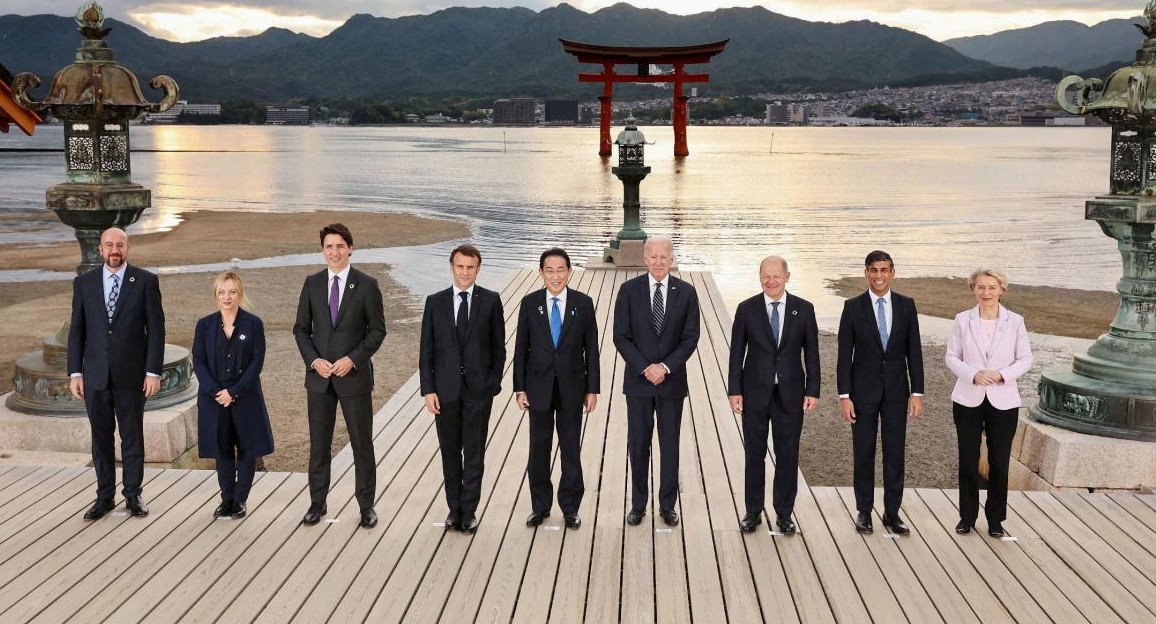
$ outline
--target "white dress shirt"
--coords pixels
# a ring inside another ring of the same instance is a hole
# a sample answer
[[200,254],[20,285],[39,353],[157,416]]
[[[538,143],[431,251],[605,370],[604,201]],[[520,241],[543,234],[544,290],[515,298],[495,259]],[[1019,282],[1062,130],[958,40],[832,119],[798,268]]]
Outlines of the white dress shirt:
[[455,324],[459,309],[462,302],[460,295],[463,292],[467,292],[468,296],[466,297],[467,305],[467,318],[469,318],[470,312],[470,305],[472,305],[472,299],[474,288],[476,284],[471,285],[468,289],[464,290],[460,289],[455,283],[453,286],[453,299]]
[[548,318],[551,313],[554,302],[553,303],[553,298],[558,298],[558,305],[560,317],[564,325],[565,319],[567,295],[568,287],[564,287],[557,295],[551,293],[547,287],[546,292],[546,303],[545,312]]
[[340,279],[339,283],[338,304],[339,309],[345,292],[348,287],[348,281],[351,265],[348,263],[342,271],[335,273],[330,269],[328,272],[328,276],[326,300],[329,301],[329,295],[332,291],[333,279],[336,275]]

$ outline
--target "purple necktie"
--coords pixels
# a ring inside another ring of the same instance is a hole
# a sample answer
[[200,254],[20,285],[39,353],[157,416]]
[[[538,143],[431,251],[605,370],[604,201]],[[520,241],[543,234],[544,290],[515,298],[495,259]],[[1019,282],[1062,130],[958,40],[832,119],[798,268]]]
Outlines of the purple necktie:
[[337,321],[340,295],[340,284],[339,286],[340,276],[334,275],[329,301],[329,304],[331,320],[331,324],[335,326]]

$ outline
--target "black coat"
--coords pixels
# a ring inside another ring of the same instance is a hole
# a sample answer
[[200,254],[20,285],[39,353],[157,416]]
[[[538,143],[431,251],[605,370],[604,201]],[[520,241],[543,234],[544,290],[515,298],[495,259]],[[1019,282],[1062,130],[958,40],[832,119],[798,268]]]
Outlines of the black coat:
[[[326,392],[331,384],[338,396],[354,396],[370,393],[373,387],[374,377],[371,358],[380,347],[386,335],[386,329],[382,296],[376,279],[351,267],[340,304],[336,325],[330,320],[328,270],[323,270],[306,278],[300,296],[293,332],[306,368],[305,387],[312,392]],[[356,367],[343,377],[324,378],[311,368],[313,361],[320,358],[332,363],[348,355]]]
[[220,390],[227,389],[234,399],[231,408],[241,447],[248,456],[257,457],[270,454],[274,451],[273,435],[260,381],[266,348],[263,324],[260,318],[240,308],[234,324],[234,335],[226,347],[233,363],[232,371],[219,370],[216,356],[219,340],[223,340],[221,313],[214,313],[200,319],[196,325],[193,346],[193,363],[199,386],[197,399],[199,452],[202,458],[220,458],[217,426],[221,409],[225,409],[216,402],[215,397]]
[[121,271],[122,278],[114,316],[110,324],[106,313],[102,267],[74,278],[71,322],[68,344],[68,374],[82,373],[86,391],[107,389],[110,377],[118,388],[141,388],[147,371],[160,376],[163,365],[165,334],[163,313],[158,278],[152,273],[128,264]]
[[422,396],[437,392],[440,402],[455,401],[462,397],[478,399],[493,397],[500,393],[502,375],[506,357],[505,341],[504,310],[498,293],[475,285],[469,313],[468,331],[464,345],[459,351],[452,287],[428,296],[425,303],[421,332],[419,363],[419,376]]
[[[700,331],[699,304],[696,290],[693,285],[670,275],[664,308],[665,314],[664,330],[661,336],[656,337],[652,327],[651,313],[652,299],[648,275],[644,274],[623,283],[617,295],[614,312],[613,342],[624,360],[626,368],[623,377],[623,391],[625,395],[671,398],[685,397],[688,393],[686,362],[696,349]],[[660,386],[655,386],[642,375],[649,364],[664,363],[671,371]]]
[[555,378],[557,382],[560,401],[565,404],[581,404],[588,393],[596,394],[600,393],[598,330],[593,300],[584,293],[571,289],[567,289],[566,310],[562,311],[562,325],[558,347],[554,347],[550,326],[550,306],[546,288],[525,295],[521,302],[516,337],[513,367],[513,386],[515,392],[526,392],[532,409],[547,409],[552,403]]
[[783,326],[779,344],[775,344],[763,293],[741,302],[736,310],[732,330],[729,365],[728,395],[742,395],[744,408],[762,412],[768,408],[777,374],[780,393],[788,409],[801,409],[804,396],[818,398],[820,386],[820,364],[818,346],[818,329],[813,304],[788,293],[782,310]]
[[914,300],[891,291],[892,323],[888,346],[885,353],[880,339],[870,294],[866,292],[846,301],[841,317],[838,338],[837,383],[839,395],[848,394],[856,404],[877,405],[885,398],[890,402],[906,402],[911,393],[924,393],[924,376],[918,318]]

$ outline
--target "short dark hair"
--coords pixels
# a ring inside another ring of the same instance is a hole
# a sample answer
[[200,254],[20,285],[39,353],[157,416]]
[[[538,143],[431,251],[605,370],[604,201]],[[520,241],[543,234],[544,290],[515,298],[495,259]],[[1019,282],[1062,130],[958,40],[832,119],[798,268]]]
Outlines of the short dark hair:
[[344,224],[338,223],[332,223],[321,228],[320,233],[320,240],[322,245],[324,245],[324,240],[328,235],[335,234],[341,236],[348,246],[353,247],[354,242],[351,232]]
[[480,267],[482,260],[482,256],[480,250],[472,244],[462,244],[452,250],[449,259],[450,263],[452,264],[457,254],[461,254],[468,257],[476,258]]
[[564,259],[567,269],[571,269],[571,261],[567,252],[563,249],[559,247],[552,247],[543,252],[540,257],[539,269],[544,268],[544,263],[547,258],[554,256],[560,257]]
[[888,262],[891,268],[894,268],[894,263],[892,258],[886,251],[876,250],[868,254],[865,259],[865,267],[869,267],[876,262],[884,261]]

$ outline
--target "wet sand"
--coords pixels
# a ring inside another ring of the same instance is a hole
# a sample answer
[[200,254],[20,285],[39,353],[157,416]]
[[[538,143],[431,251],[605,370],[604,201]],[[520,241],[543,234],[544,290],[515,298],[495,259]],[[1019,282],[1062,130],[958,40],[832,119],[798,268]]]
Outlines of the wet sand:
[[[317,250],[316,232],[322,224],[339,220],[350,226],[357,244],[377,247],[426,243],[469,236],[469,231],[459,223],[406,216],[357,213],[313,213],[269,221],[268,216],[205,212],[167,234],[133,237],[129,260],[144,266],[210,262],[237,255],[252,258]],[[303,363],[291,331],[303,278],[324,267],[319,254],[318,265],[244,270],[243,275],[255,313],[264,319],[267,337],[267,353],[262,382],[275,436],[276,451],[263,462],[267,470],[305,471],[308,460],[308,433]],[[6,319],[0,330],[0,392],[11,392],[15,358],[39,348],[43,337],[56,332],[70,315],[71,281],[0,284],[0,318]],[[374,409],[378,409],[416,371],[421,309],[408,290],[390,278],[387,264],[356,264],[356,251],[353,257],[357,268],[376,277],[384,295],[387,326],[386,341],[373,359],[375,376]],[[166,342],[190,347],[196,320],[216,310],[210,294],[213,273],[161,275],[160,282],[166,315]],[[76,247],[54,251],[59,257],[54,268],[72,268]],[[339,416],[333,446],[335,452],[348,443],[345,427]],[[235,254],[237,232],[249,232],[245,254]],[[16,252],[0,248],[0,255]],[[198,465],[193,460],[182,465]],[[261,237],[251,236],[256,229]]]

